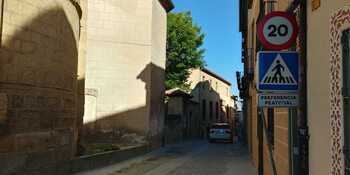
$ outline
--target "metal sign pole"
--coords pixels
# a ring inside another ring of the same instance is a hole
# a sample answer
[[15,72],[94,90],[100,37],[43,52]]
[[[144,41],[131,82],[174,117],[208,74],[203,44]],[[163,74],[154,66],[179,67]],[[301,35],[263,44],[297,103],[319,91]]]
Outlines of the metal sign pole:
[[277,175],[277,171],[274,158],[273,155],[272,146],[269,139],[268,140],[267,134],[268,136],[268,131],[266,125],[265,117],[264,112],[264,108],[260,107],[259,108],[259,114],[262,125],[263,131],[264,131],[265,139],[266,140],[269,151],[269,156],[273,172],[273,175]]
[[[294,108],[299,106],[299,95],[300,65],[298,52],[280,51],[290,48],[292,44],[296,41],[299,31],[295,16],[285,12],[278,12],[280,11],[273,12],[273,0],[264,0],[265,4],[264,6],[269,13],[259,22],[257,33],[260,41],[265,48],[274,51],[261,51],[257,53],[257,90],[259,91],[258,96],[259,126],[261,132],[265,133],[265,137],[268,145],[270,160],[272,166],[273,174],[277,175],[275,160],[274,161],[272,146],[268,137],[268,129],[266,126],[264,114],[264,108]],[[263,142],[259,136],[259,143]]]

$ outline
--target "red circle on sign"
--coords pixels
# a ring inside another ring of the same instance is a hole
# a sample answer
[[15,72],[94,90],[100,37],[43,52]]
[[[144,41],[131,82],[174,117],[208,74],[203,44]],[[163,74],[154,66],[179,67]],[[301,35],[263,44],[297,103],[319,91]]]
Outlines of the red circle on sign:
[[[288,49],[295,41],[298,35],[298,31],[299,31],[297,23],[295,17],[285,12],[276,11],[268,14],[262,19],[258,26],[258,32],[257,30],[258,36],[258,37],[264,47],[268,49],[275,50],[279,50]],[[266,24],[271,18],[275,17],[278,16],[286,19],[291,23],[293,28],[291,37],[285,42],[281,44],[277,45],[270,42],[265,38],[264,32],[264,28]]]

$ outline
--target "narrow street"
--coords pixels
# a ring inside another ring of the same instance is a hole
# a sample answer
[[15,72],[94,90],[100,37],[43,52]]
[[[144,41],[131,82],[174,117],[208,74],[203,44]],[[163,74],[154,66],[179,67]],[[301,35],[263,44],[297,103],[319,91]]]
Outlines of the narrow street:
[[234,175],[254,175],[256,173],[249,160],[248,155],[244,148],[238,144],[208,143],[204,141],[199,141],[172,146],[153,152],[145,156],[124,162],[108,167],[92,171],[76,174],[79,175]]

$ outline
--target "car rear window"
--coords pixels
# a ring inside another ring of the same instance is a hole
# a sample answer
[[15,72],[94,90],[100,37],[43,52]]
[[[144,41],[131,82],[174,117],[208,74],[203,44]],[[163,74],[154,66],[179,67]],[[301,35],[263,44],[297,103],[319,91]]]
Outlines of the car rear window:
[[212,128],[215,129],[230,129],[230,126],[228,125],[212,125]]

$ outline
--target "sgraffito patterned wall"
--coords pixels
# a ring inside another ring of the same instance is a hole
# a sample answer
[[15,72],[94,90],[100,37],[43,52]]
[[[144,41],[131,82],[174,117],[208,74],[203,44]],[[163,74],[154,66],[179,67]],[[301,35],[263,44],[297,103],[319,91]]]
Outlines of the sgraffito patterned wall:
[[330,174],[335,175],[339,175],[343,174],[344,164],[344,160],[342,155],[343,137],[343,117],[342,90],[342,63],[341,36],[342,32],[345,28],[350,27],[350,7],[347,6],[333,13],[330,21],[331,25],[330,32],[330,45],[331,49],[330,66],[330,77],[331,75],[330,84],[330,91],[331,95],[330,108],[331,108],[330,113],[331,137],[332,141],[331,146],[331,170]]

